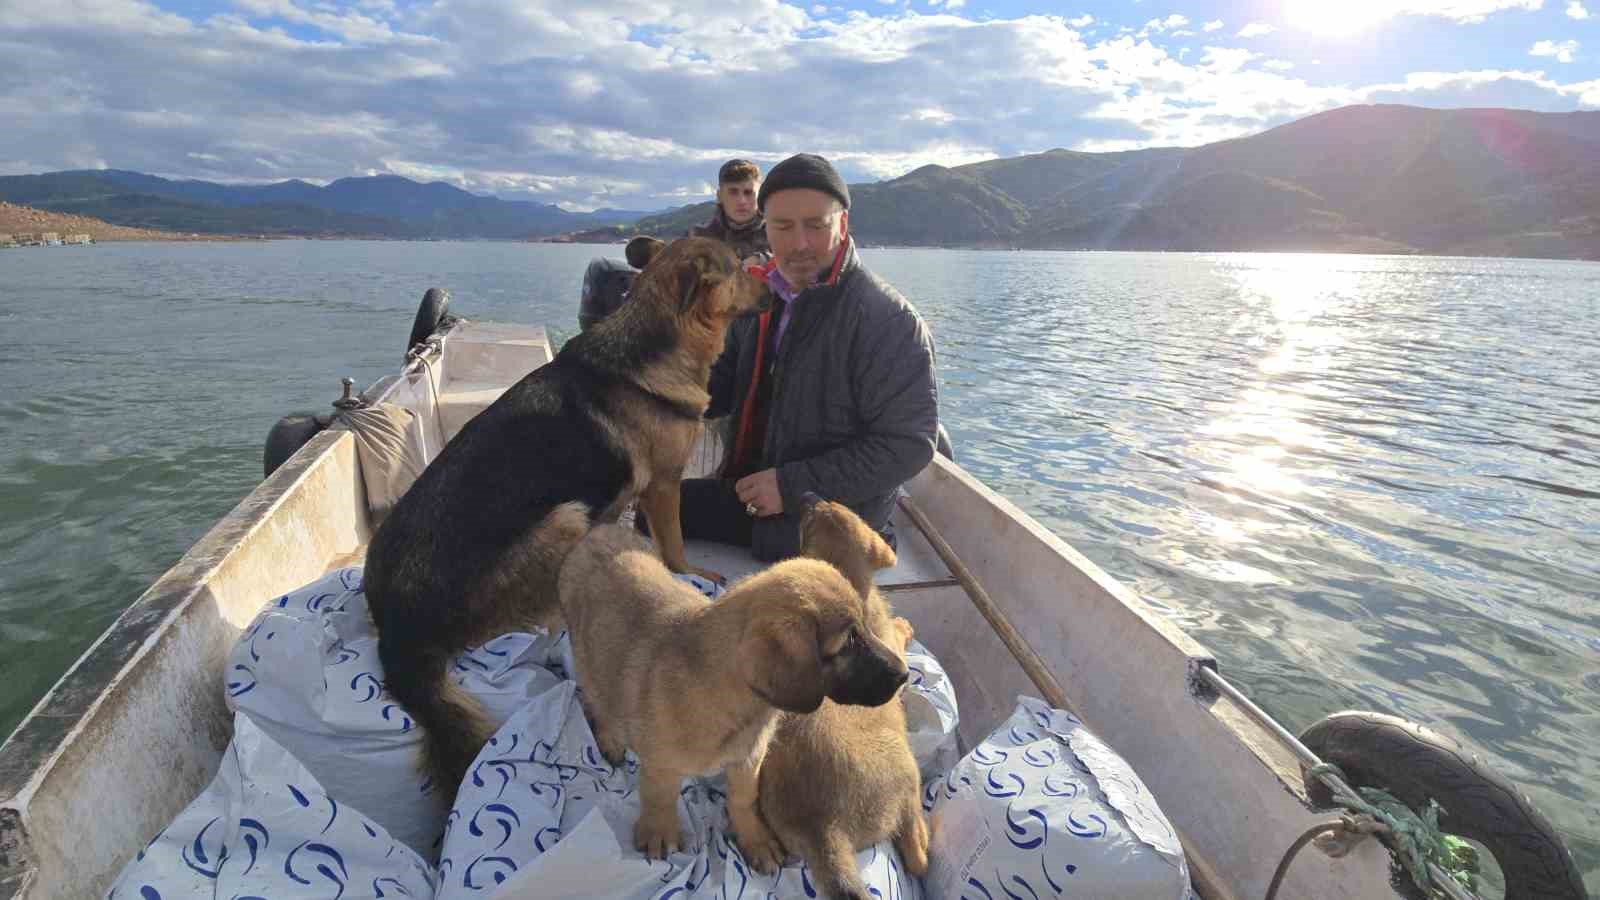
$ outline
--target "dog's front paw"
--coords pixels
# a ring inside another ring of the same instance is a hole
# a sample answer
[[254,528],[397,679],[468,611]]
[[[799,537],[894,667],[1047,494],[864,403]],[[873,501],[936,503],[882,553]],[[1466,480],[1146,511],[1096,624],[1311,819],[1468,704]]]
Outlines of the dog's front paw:
[[634,831],[634,841],[636,849],[649,859],[664,859],[681,848],[681,837],[675,811],[671,821],[655,821],[642,816],[636,823]]

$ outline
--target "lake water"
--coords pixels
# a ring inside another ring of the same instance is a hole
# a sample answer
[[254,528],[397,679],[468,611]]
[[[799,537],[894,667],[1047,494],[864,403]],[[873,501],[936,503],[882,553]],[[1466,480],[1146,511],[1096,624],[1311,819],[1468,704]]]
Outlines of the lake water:
[[[864,260],[912,299],[932,326],[939,352],[942,411],[962,464],[1147,598],[1217,654],[1223,671],[1294,731],[1338,708],[1392,711],[1452,734],[1489,758],[1559,824],[1600,894],[1600,264],[1459,258],[866,250]],[[326,408],[344,374],[363,386],[397,368],[421,291],[445,285],[465,316],[547,324],[555,344],[573,332],[583,264],[599,247],[494,243],[279,242],[260,244],[130,244],[0,251],[0,734],[6,734],[106,625],[260,480],[261,440],[282,413]]]

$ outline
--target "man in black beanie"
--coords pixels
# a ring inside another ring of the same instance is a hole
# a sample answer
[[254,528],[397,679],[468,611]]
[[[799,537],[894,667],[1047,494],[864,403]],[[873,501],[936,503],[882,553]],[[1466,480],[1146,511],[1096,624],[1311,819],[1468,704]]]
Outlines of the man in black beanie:
[[711,376],[709,417],[731,416],[730,442],[717,478],[683,481],[682,516],[684,536],[748,546],[757,558],[771,561],[798,553],[799,521],[807,494],[845,503],[894,545],[890,516],[898,488],[928,465],[935,451],[938,423],[933,341],[926,325],[908,301],[860,263],[849,235],[850,190],[833,166],[820,156],[799,153],[771,168],[757,196],[774,259],[762,271],[775,297],[772,311],[736,322]]

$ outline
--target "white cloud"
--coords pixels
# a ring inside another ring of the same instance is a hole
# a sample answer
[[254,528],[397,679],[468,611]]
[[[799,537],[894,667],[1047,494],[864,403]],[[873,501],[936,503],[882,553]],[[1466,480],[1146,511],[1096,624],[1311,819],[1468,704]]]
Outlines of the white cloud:
[[1584,20],[1589,18],[1590,14],[1586,8],[1580,0],[1569,0],[1566,9],[1566,15],[1571,18],[1577,20]]
[[[1412,16],[1448,19],[1459,24],[1478,24],[1499,13],[1519,11],[1539,11],[1545,0],[1344,0],[1336,3],[1329,0],[1291,0],[1304,15],[1298,17],[1311,21],[1347,24],[1352,21],[1370,25],[1393,17]],[[1290,20],[1298,18],[1292,11]]]
[[1540,57],[1552,57],[1562,63],[1572,63],[1578,46],[1577,40],[1569,40],[1558,42],[1547,40],[1542,40],[1535,43],[1529,50],[1530,55]]
[[1180,14],[1172,14],[1164,19],[1152,19],[1146,22],[1139,32],[1139,36],[1143,37],[1149,34],[1157,34],[1172,29],[1181,28],[1189,24],[1188,18]]
[[1264,23],[1253,23],[1248,24],[1243,27],[1236,33],[1236,37],[1243,38],[1250,38],[1270,34],[1276,30],[1274,26]]
[[[767,166],[800,149],[828,154],[851,180],[893,177],[927,163],[950,165],[1059,147],[1093,150],[1196,144],[1236,137],[1343,104],[1373,102],[1567,109],[1600,106],[1600,81],[1564,83],[1534,71],[1418,72],[1389,84],[1312,83],[1289,74],[1290,63],[1234,46],[1169,50],[1132,34],[1093,40],[1084,33],[1090,17],[1033,16],[976,21],[919,3],[867,12],[754,0],[734,9],[723,0],[599,0],[575,6],[561,0],[363,0],[339,8],[319,0],[241,0],[228,12],[192,20],[138,0],[0,0],[0,48],[9,64],[0,74],[0,169],[30,171],[103,165],[217,180],[330,179],[371,169],[578,208],[651,208],[710,197],[709,177],[726,158],[743,155]],[[1190,30],[1187,17],[1175,13],[1148,23],[1162,36]],[[1193,26],[1224,40],[1222,20]]]
[[1089,14],[1085,14],[1071,20],[1067,23],[1076,28],[1081,29],[1087,27],[1095,22],[1095,17]]

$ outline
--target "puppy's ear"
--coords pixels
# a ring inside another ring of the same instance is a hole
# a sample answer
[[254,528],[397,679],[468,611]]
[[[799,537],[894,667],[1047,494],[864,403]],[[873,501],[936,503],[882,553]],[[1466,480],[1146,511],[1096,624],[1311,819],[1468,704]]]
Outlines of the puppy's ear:
[[630,240],[625,249],[625,255],[629,265],[636,269],[644,269],[661,251],[666,246],[664,242],[648,236],[639,236]]
[[897,559],[895,552],[888,544],[879,533],[862,523],[862,529],[867,536],[869,560],[874,569],[885,569],[893,567],[896,563]]
[[808,617],[770,618],[752,623],[738,646],[736,660],[738,671],[753,691],[764,700],[781,710],[794,713],[811,713],[819,708],[827,692],[823,677],[815,621]]

